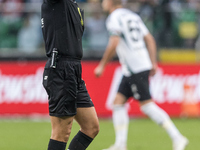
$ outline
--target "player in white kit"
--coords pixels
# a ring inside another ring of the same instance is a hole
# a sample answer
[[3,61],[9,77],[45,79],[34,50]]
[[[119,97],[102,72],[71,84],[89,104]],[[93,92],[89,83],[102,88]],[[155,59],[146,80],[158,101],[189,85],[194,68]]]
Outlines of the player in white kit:
[[128,98],[132,97],[139,101],[140,105],[141,111],[166,130],[172,140],[173,144],[173,150],[184,150],[189,141],[184,137],[175,126],[166,112],[159,107],[152,101],[149,90],[149,76],[155,75],[157,66],[156,57],[156,45],[155,41],[153,37],[148,30],[139,16],[128,9],[122,8],[122,4],[121,0],[103,0],[102,4],[103,10],[109,13],[106,24],[108,30],[110,34],[109,42],[103,57],[100,62],[98,66],[95,68],[94,73],[99,78],[102,74],[106,65],[109,61],[115,54],[117,52],[122,68],[123,77],[121,82],[113,104],[113,123],[114,125],[116,138],[115,139],[115,144],[106,150],[127,150],[127,138],[129,118],[125,104]]

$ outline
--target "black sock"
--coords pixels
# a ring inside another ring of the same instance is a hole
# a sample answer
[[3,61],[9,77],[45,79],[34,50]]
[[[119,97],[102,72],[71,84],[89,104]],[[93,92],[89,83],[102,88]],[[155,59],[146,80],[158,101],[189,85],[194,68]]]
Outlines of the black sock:
[[50,139],[48,147],[48,150],[65,150],[66,146],[66,143],[58,141],[51,139]]
[[71,150],[85,150],[89,145],[92,141],[93,139],[86,135],[80,131],[76,134],[76,135],[72,140],[70,144],[68,149]]

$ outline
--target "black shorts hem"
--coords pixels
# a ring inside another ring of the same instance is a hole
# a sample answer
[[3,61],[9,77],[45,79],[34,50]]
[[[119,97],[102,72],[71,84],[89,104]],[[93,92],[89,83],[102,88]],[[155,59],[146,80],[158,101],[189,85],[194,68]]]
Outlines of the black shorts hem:
[[77,104],[77,108],[79,108],[84,107],[82,108],[90,107],[94,107],[94,104],[87,103],[85,104]]
[[61,114],[49,113],[50,116],[59,117],[73,116],[77,115],[75,114],[77,113],[65,114]]
[[126,99],[127,101],[130,97],[131,96],[126,96],[123,92],[119,91],[116,92],[119,93],[123,95]]
[[116,93],[119,93],[126,97],[126,101],[127,100],[132,97],[134,100],[138,101],[142,101],[142,102],[152,99],[151,95],[148,99],[147,97],[142,99],[136,99],[132,96],[127,97],[124,93],[123,95],[123,92],[119,91]]
[[144,98],[137,101],[144,101],[142,102],[152,99],[151,97],[147,98],[148,97]]

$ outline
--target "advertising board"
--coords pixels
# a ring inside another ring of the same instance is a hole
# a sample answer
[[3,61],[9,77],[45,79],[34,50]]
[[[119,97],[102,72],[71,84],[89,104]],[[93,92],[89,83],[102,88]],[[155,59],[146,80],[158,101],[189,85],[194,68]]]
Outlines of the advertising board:
[[[18,115],[22,116],[39,115],[48,115],[48,99],[46,93],[42,85],[42,76],[45,63],[44,61],[38,61],[18,62],[1,62],[0,67],[0,115]],[[152,99],[171,116],[178,117],[182,116],[186,117],[188,116],[195,117],[200,115],[200,65],[196,64],[186,65],[168,65],[160,64],[156,75],[150,78],[150,90],[152,95]],[[120,66],[118,62],[112,62],[108,64],[101,78],[96,78],[93,72],[98,63],[97,61],[82,61],[83,71],[82,78],[85,80],[87,88],[96,108],[97,114],[101,117],[110,117],[112,113],[112,102],[114,98],[122,75]],[[129,109],[129,114],[134,117],[139,117],[144,115],[141,112],[137,101],[130,99],[127,106]]]

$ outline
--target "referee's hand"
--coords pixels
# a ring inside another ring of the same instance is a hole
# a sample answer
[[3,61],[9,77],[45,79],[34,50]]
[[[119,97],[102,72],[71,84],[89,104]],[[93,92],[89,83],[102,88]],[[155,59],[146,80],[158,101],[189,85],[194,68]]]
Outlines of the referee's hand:
[[104,67],[100,65],[98,65],[94,70],[94,74],[96,77],[100,77],[103,73],[104,69]]

